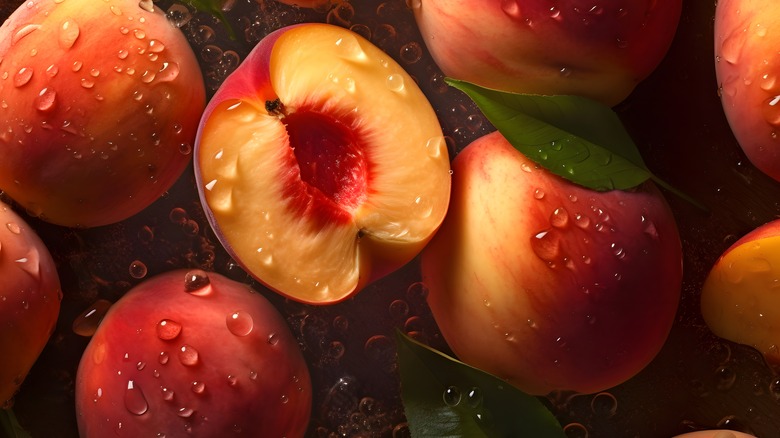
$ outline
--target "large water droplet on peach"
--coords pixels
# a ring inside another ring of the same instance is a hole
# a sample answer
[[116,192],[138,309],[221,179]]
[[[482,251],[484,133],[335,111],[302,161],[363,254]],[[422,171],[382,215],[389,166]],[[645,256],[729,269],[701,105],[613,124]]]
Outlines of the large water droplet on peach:
[[43,88],[35,99],[34,102],[34,106],[36,110],[44,112],[50,111],[54,108],[56,101],[56,93],[53,89],[49,88]]
[[29,83],[33,75],[33,69],[28,67],[23,67],[14,75],[13,79],[13,83],[15,87],[21,87]]
[[746,32],[738,30],[726,37],[722,44],[720,54],[721,59],[731,64],[735,64],[739,59],[745,44]]
[[34,278],[39,278],[40,274],[40,254],[36,248],[31,248],[25,255],[25,256],[15,260],[16,263],[19,268]]
[[66,49],[70,49],[74,45],[80,34],[80,29],[78,23],[72,19],[67,19],[63,21],[60,27],[58,35],[58,42],[61,48]]
[[368,59],[367,55],[356,38],[352,36],[347,36],[338,39],[335,44],[339,49],[339,53],[342,58],[353,61],[364,61]]
[[185,274],[184,287],[185,291],[191,294],[200,296],[207,295],[211,292],[211,285],[209,276],[205,271],[197,269],[189,271]]
[[181,324],[175,321],[167,319],[162,319],[164,320],[159,321],[156,327],[157,335],[159,339],[164,340],[170,340],[174,339],[180,335],[182,328]]
[[551,225],[556,228],[563,228],[567,226],[569,222],[569,216],[568,212],[565,208],[561,207],[553,211],[549,219]]
[[248,313],[244,311],[236,311],[229,314],[226,319],[226,324],[229,331],[236,336],[247,336],[253,330],[254,324],[252,316]]
[[538,233],[531,237],[531,245],[532,249],[538,258],[548,263],[554,262],[560,256],[560,239],[558,235],[551,230],[546,230]]
[[181,363],[186,366],[194,366],[198,364],[199,360],[199,354],[197,350],[193,347],[185,344],[180,348],[179,352],[178,357]]
[[390,74],[386,79],[386,84],[388,88],[392,91],[396,92],[400,92],[404,90],[405,86],[404,79],[402,75],[398,74]]
[[27,24],[18,29],[13,35],[11,39],[11,44],[13,45],[17,43],[22,39],[41,27],[41,24]]
[[174,62],[164,62],[163,65],[156,75],[158,82],[167,82],[174,81],[178,76],[180,71],[178,63]]
[[771,125],[776,126],[780,126],[780,94],[769,98],[765,100],[762,109],[763,115],[766,121]]
[[131,413],[135,415],[142,415],[147,412],[149,407],[146,399],[140,387],[135,384],[133,380],[129,380],[127,384],[124,400],[126,409]]

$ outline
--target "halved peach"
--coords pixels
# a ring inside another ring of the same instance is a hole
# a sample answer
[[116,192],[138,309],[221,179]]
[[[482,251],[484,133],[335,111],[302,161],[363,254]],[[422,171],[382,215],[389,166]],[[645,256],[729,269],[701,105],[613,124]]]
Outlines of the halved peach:
[[211,224],[223,245],[244,268],[265,285],[295,300],[312,303],[333,303],[347,298],[372,281],[404,265],[419,253],[441,224],[449,203],[450,183],[449,155],[436,114],[412,78],[388,55],[358,35],[341,27],[310,23],[281,29],[266,37],[224,83],[205,111],[196,141],[195,166],[200,195]]

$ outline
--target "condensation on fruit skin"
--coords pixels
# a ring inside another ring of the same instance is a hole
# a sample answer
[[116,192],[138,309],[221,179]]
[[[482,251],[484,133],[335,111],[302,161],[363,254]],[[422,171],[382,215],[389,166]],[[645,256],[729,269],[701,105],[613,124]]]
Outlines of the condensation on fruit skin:
[[124,401],[127,411],[134,415],[139,416],[143,415],[148,412],[149,406],[143,391],[133,380],[128,380],[124,397]]
[[210,279],[207,272],[199,269],[186,272],[184,280],[184,291],[192,295],[201,296],[212,294],[212,287]]
[[227,315],[226,322],[227,329],[234,335],[242,337],[249,335],[252,331],[254,327],[254,321],[252,317],[247,311],[237,310]]
[[177,338],[182,330],[182,325],[174,320],[168,319],[162,319],[157,323],[156,328],[157,337],[162,340],[169,341]]
[[199,353],[195,348],[190,345],[184,344],[186,345],[182,345],[178,352],[178,358],[180,363],[188,367],[196,366],[199,362],[200,358]]

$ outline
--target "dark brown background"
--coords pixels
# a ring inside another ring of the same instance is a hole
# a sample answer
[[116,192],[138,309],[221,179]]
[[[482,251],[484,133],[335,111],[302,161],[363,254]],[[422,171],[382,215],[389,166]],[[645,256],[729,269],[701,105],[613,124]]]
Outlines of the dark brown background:
[[[709,207],[707,214],[668,194],[683,239],[685,272],[683,296],[677,322],[659,357],[637,377],[605,394],[545,399],[572,437],[635,437],[661,437],[718,425],[769,437],[780,436],[780,380],[754,350],[716,339],[707,329],[699,315],[698,298],[702,281],[720,253],[740,236],[780,214],[780,186],[756,170],[741,153],[724,119],[715,84],[712,33],[714,1],[686,0],[677,38],[663,64],[617,110],[638,144],[648,165],[656,174]],[[148,267],[147,277],[175,267],[197,267],[216,270],[238,279],[249,280],[221,250],[201,213],[190,169],[170,192],[142,214],[115,225],[88,230],[71,230],[31,220],[55,256],[62,279],[64,296],[61,317],[55,334],[16,398],[15,410],[21,423],[36,437],[77,437],[73,400],[75,372],[81,352],[89,340],[71,332],[73,320],[99,297],[113,301],[140,280],[130,275],[129,266],[138,259]],[[415,332],[439,348],[445,348],[422,298],[416,262],[401,271],[369,287],[355,299],[335,306],[315,308],[285,301],[269,292],[264,292],[284,314],[307,355],[316,388],[310,436],[408,436],[398,392],[392,333],[396,327]],[[283,6],[271,0],[236,0],[227,15],[241,37],[231,42],[213,17],[197,13],[182,27],[201,63],[211,93],[262,36],[285,24],[304,21],[326,21],[359,31],[401,63],[416,79],[436,107],[453,153],[491,129],[466,98],[443,86],[441,75],[428,57],[404,0],[343,2],[330,11],[306,11]],[[8,16],[19,0],[0,2],[0,17]],[[170,214],[182,208],[190,221],[178,222]],[[168,1],[156,3],[166,11],[172,4]]]

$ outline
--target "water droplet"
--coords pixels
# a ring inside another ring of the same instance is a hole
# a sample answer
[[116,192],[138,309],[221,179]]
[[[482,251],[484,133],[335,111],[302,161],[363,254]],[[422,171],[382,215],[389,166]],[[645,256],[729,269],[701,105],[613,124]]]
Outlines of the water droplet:
[[135,260],[130,264],[129,269],[129,273],[132,278],[139,279],[144,278],[147,274],[147,267],[144,263],[139,260]]
[[474,409],[478,408],[482,405],[484,397],[483,393],[480,389],[476,387],[472,387],[466,395],[466,401],[469,406]]
[[23,67],[15,74],[13,79],[13,83],[15,87],[21,87],[29,83],[33,75],[33,69],[28,67]]
[[359,41],[354,36],[349,36],[340,38],[334,43],[339,49],[340,56],[345,59],[352,61],[364,61],[368,59],[367,55],[360,45]]
[[655,224],[652,220],[647,219],[646,217],[642,216],[642,222],[644,225],[643,232],[652,238],[657,240],[659,237],[659,233]]
[[71,68],[73,72],[77,72],[81,70],[83,66],[83,62],[79,61],[74,61],[72,65],[71,64]]
[[157,335],[159,339],[164,340],[170,340],[174,339],[180,335],[182,328],[181,324],[175,321],[167,319],[162,319],[164,320],[159,321],[156,327]]
[[612,243],[610,246],[613,255],[619,259],[623,259],[626,257],[626,253],[623,247],[622,247],[616,243]]
[[24,257],[19,258],[15,260],[15,262],[19,268],[34,278],[39,278],[40,272],[40,255],[37,249],[33,247],[27,253]]
[[607,392],[601,392],[594,396],[591,401],[591,411],[598,416],[604,418],[610,418],[616,415],[618,403],[616,398],[611,394]]
[[534,190],[534,195],[533,195],[535,199],[540,200],[544,198],[545,196],[545,192],[540,188],[538,188]]
[[267,343],[271,345],[277,345],[279,341],[279,335],[275,333],[270,333],[267,338]]
[[538,233],[531,237],[531,245],[532,249],[538,258],[548,263],[553,263],[560,256],[560,237],[551,230],[546,230]]
[[289,397],[287,395],[283,395],[282,394],[281,399],[282,404],[285,404],[289,402]]
[[779,95],[765,99],[762,109],[763,115],[766,121],[770,124],[776,126],[780,126],[780,95]]
[[238,382],[238,378],[234,375],[228,375],[227,378],[227,382],[229,386],[234,387],[236,386]]
[[550,217],[549,221],[552,226],[556,228],[563,228],[567,226],[569,222],[569,215],[566,209],[561,207],[553,211],[552,215]]
[[134,380],[128,380],[127,386],[124,399],[126,409],[131,413],[138,416],[145,414],[148,410],[148,403],[140,387],[134,384]]
[[738,29],[725,38],[721,47],[720,58],[731,64],[735,64],[738,61],[744,47],[747,34],[748,33],[741,30],[743,29]]
[[443,393],[443,400],[446,405],[452,407],[457,406],[461,401],[462,396],[461,391],[458,387],[454,386],[448,386]]
[[163,43],[157,40],[153,39],[151,39],[148,44],[148,50],[153,53],[160,53],[165,50],[165,47]]
[[70,49],[74,45],[80,34],[80,30],[77,22],[71,19],[66,19],[61,25],[59,30],[58,37],[58,41],[61,48],[66,49]]
[[138,39],[143,39],[146,37],[146,33],[141,29],[135,29],[133,32],[134,36]]
[[192,416],[194,412],[193,408],[182,407],[178,409],[177,414],[179,416],[183,418],[188,418]]
[[226,324],[229,331],[236,336],[247,336],[253,329],[254,324],[252,316],[248,312],[242,311],[236,311],[226,316]]
[[166,352],[164,351],[160,353],[158,357],[158,362],[163,365],[167,364],[170,358],[169,354]]
[[179,360],[183,365],[188,366],[194,366],[198,364],[199,358],[199,354],[197,350],[191,346],[184,344],[180,349],[178,355]]
[[27,24],[18,29],[13,35],[11,41],[12,46],[17,43],[22,39],[41,27],[41,24]]
[[206,386],[204,382],[198,381],[193,381],[191,385],[191,388],[194,393],[198,394],[202,394],[205,392]]
[[14,222],[10,222],[6,224],[7,229],[12,233],[18,235],[21,233],[21,227],[16,223]]
[[587,428],[583,424],[579,423],[570,423],[563,427],[566,438],[589,438],[589,432]]
[[100,322],[103,318],[111,305],[111,302],[103,299],[99,299],[90,306],[77,317],[73,320],[72,327],[73,332],[81,336],[89,337],[95,333]]
[[717,389],[723,391],[731,389],[736,381],[737,375],[736,371],[732,367],[724,365],[717,368],[715,372],[715,376],[716,384]]
[[395,92],[399,92],[403,91],[405,87],[404,80],[403,76],[399,74],[389,74],[386,79],[386,85],[390,90]]
[[399,56],[402,62],[406,64],[413,64],[418,62],[422,57],[423,52],[422,48],[418,42],[413,41],[408,43],[401,47]]
[[439,158],[446,149],[446,142],[443,136],[437,136],[429,139],[426,143],[425,148],[429,157],[433,158]]
[[186,272],[184,284],[184,290],[191,294],[200,296],[207,295],[211,292],[211,288],[210,279],[207,273],[202,270],[197,269]]
[[156,77],[156,73],[146,70],[142,75],[140,79],[142,83],[147,84],[151,83]]
[[395,300],[390,303],[388,311],[393,318],[406,318],[409,313],[409,305],[403,300]]
[[49,66],[45,71],[49,77],[53,78],[54,77],[58,74],[59,68],[55,65],[53,64]]
[[34,103],[34,107],[38,110],[44,112],[50,111],[54,108],[56,100],[56,93],[53,89],[49,88],[43,88],[36,97]]

